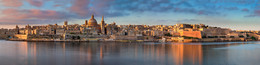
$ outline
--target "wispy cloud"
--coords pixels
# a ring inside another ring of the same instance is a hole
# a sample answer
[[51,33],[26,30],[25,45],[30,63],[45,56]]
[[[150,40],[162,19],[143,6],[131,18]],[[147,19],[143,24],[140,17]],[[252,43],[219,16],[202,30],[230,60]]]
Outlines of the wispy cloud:
[[0,0],[0,3],[5,6],[12,7],[19,7],[23,5],[22,0]]
[[[21,22],[26,23],[45,23],[48,21],[54,20],[58,20],[68,18],[68,16],[74,16],[69,14],[68,13],[55,11],[51,10],[42,10],[34,9],[26,10],[10,9],[6,9],[1,12],[3,16],[1,17],[0,18],[0,22],[3,23],[3,22],[8,23],[12,23],[17,22],[17,23]],[[46,21],[46,22],[42,22],[42,21]]]
[[[58,0],[0,0],[2,6],[1,10],[2,14],[0,18],[0,22],[2,23],[19,22],[24,21],[24,23],[28,22],[29,23],[33,23],[32,21],[39,23],[46,23],[41,21],[43,21],[62,20],[70,18],[71,19],[84,19],[88,18],[92,14],[99,16],[105,15],[107,17],[113,17],[134,16],[130,14],[137,13],[139,13],[154,12],[149,14],[160,13],[185,13],[182,15],[191,16],[208,16],[225,17],[222,15],[229,15],[225,13],[227,12],[238,11],[242,12],[237,14],[244,14],[239,16],[241,16],[248,15],[245,17],[258,17],[260,16],[259,9],[260,9],[259,0],[68,0],[64,1]],[[188,19],[196,19],[194,18],[185,18]],[[138,15],[133,15],[136,16],[140,16]],[[233,15],[231,16],[235,16],[237,15]],[[171,15],[174,16],[176,15]],[[157,19],[160,20],[162,19]]]
[[27,0],[30,4],[34,6],[41,7],[43,4],[43,0]]

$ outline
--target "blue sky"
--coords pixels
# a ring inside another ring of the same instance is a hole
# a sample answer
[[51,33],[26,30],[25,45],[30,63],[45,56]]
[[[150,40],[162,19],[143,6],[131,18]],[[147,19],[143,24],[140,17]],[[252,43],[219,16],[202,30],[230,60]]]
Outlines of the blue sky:
[[31,24],[53,24],[55,23],[62,24],[63,21],[68,20],[72,24],[83,24],[85,20],[90,18],[91,14],[95,14],[95,18],[96,18],[98,22],[103,14],[107,23],[111,23],[115,21],[118,24],[138,24],[161,25],[173,25],[177,23],[184,23],[197,24],[201,23],[206,24],[211,26],[215,26],[229,28],[239,30],[260,30],[260,0],[65,0],[6,0],[0,0],[0,13],[3,15],[0,15],[0,24],[4,25],[8,24],[9,25],[13,25],[20,24],[18,25]]

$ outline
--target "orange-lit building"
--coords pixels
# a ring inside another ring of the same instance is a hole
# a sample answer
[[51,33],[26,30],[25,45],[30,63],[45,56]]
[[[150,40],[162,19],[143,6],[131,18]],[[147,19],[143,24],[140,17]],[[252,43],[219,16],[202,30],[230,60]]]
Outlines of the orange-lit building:
[[201,39],[202,38],[201,33],[201,31],[180,31],[179,34],[180,32],[180,36],[192,37],[196,38],[200,38]]

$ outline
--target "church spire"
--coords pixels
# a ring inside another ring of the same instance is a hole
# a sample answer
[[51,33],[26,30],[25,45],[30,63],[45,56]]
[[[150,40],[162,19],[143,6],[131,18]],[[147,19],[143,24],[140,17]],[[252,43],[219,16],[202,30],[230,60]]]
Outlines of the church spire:
[[105,27],[104,15],[103,17],[102,15],[101,26],[101,32],[102,34],[106,34]]
[[92,14],[91,19],[94,19],[94,14]]
[[85,20],[85,25],[88,25],[88,20]]
[[104,21],[104,16],[102,16],[102,21]]
[[104,25],[105,24],[104,17],[103,15],[102,17],[101,24]]

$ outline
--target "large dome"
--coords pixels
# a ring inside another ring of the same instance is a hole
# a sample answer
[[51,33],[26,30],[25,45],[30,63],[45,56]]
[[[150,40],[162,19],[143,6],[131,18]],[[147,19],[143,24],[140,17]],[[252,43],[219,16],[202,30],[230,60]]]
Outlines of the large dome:
[[91,19],[89,19],[88,24],[88,26],[97,26],[98,25],[96,19],[94,18],[94,14],[93,16],[92,14]]

